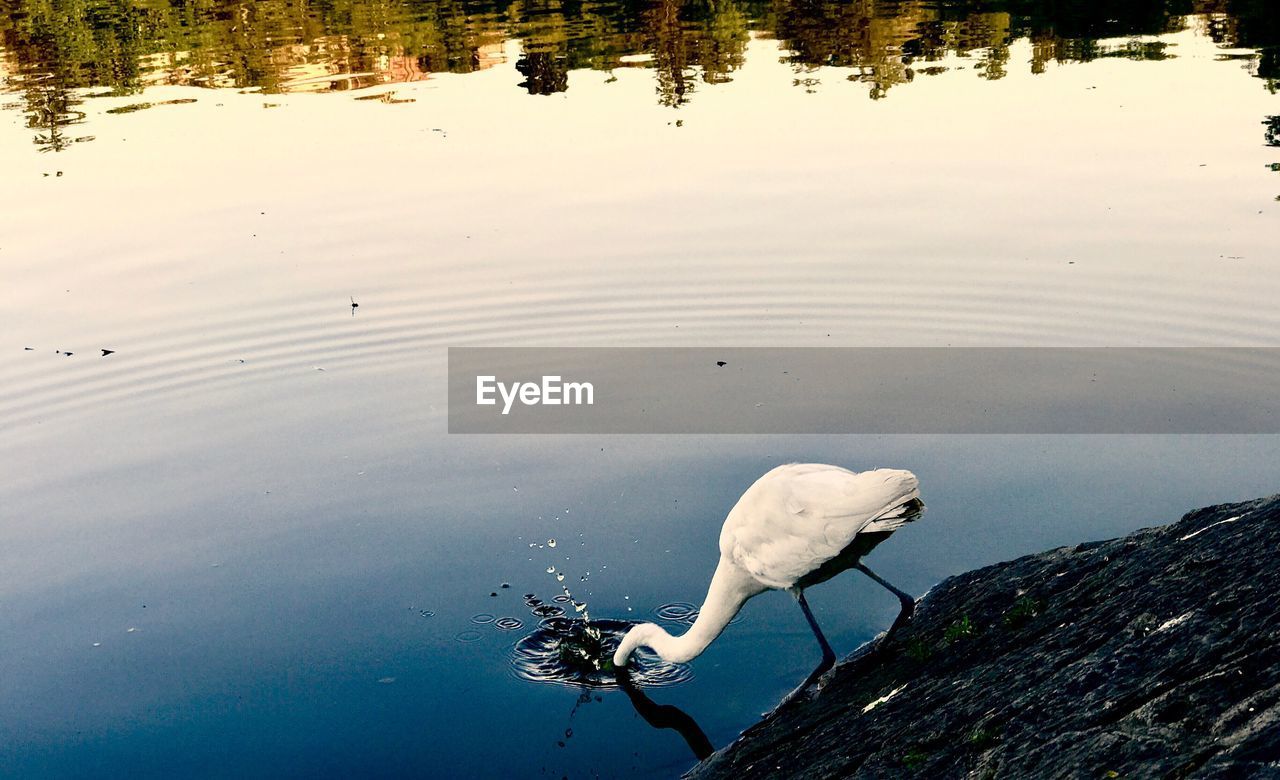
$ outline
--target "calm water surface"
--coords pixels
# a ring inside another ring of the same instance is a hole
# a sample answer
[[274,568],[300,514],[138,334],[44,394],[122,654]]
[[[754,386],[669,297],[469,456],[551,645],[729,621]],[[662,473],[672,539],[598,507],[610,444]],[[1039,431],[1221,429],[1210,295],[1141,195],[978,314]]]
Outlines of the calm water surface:
[[[1277,437],[449,437],[445,432],[445,347],[453,345],[1180,345],[1279,345],[1280,15],[1263,2],[763,3],[137,2],[5,0],[0,28],[0,608],[0,775],[49,777],[227,775],[674,776],[694,760],[676,733],[649,728],[621,693],[528,681],[513,666],[516,645],[539,626],[524,594],[554,605],[563,581],[597,618],[652,619],[661,606],[700,600],[715,562],[719,523],[737,495],[766,468],[792,459],[913,468],[922,478],[931,513],[874,552],[872,567],[917,594],[947,575],[1010,557],[1171,520],[1189,507],[1276,492]],[[724,745],[802,678],[818,657],[801,614],[784,594],[757,598],[703,657],[648,692],[694,716],[715,746]],[[861,578],[842,576],[810,596],[839,653],[848,652],[889,624],[896,602]]]

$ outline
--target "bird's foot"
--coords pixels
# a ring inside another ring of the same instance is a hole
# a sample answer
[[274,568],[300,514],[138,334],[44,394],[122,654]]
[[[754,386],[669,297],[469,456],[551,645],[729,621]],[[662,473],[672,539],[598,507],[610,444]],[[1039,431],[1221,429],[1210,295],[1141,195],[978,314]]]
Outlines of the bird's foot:
[[832,665],[824,664],[815,669],[800,685],[788,694],[771,710],[763,714],[763,719],[768,719],[794,704],[812,700],[825,684],[825,678],[828,672],[832,669]]
[[901,600],[902,608],[898,616],[887,631],[876,640],[876,650],[886,646],[893,635],[900,629],[911,621],[914,615],[915,607],[915,603],[904,598]]
[[801,702],[806,702],[812,699],[813,692],[812,687],[806,684],[802,684],[788,694],[772,709],[762,714],[762,719],[767,720],[771,719],[780,713],[794,705]]

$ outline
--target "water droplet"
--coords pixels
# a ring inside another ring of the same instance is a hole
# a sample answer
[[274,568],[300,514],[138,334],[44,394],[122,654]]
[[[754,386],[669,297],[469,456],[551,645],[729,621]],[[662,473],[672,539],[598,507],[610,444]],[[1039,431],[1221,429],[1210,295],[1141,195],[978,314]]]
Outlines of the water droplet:
[[495,621],[495,616],[487,613],[480,613],[471,617],[471,621],[476,624],[488,624]]
[[455,640],[462,642],[472,642],[477,641],[482,638],[481,632],[473,629],[467,629],[455,635]]
[[555,539],[549,539],[547,542],[547,546],[553,548],[557,547],[557,543]]
[[377,680],[378,684],[391,684],[396,681],[396,677],[384,677]]
[[556,570],[554,566],[549,566],[546,570],[546,572],[550,574],[554,574]]

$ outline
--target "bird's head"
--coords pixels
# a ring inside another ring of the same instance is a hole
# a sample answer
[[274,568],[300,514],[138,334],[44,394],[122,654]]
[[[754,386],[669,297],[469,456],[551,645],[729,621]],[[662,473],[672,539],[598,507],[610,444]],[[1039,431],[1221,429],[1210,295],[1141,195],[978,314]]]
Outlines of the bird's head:
[[656,624],[650,623],[644,623],[635,626],[628,631],[614,652],[613,661],[615,667],[621,668],[626,666],[632,653],[640,646],[652,646],[653,641],[660,636],[666,636],[666,632]]

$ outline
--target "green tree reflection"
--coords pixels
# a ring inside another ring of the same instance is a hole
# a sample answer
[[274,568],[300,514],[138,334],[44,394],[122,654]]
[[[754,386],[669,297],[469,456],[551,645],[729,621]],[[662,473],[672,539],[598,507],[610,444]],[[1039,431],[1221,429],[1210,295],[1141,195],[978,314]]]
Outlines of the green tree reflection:
[[[982,79],[1001,79],[1015,66],[1040,74],[1052,63],[1082,63],[1112,57],[1154,61],[1174,55],[1156,36],[1192,27],[1245,62],[1248,72],[1274,92],[1280,75],[1280,6],[1268,0],[718,0],[153,0],[0,0],[0,68],[9,91],[21,95],[27,120],[41,149],[60,150],[72,143],[70,126],[82,120],[87,87],[107,90],[93,94],[128,94],[156,84],[255,89],[265,93],[349,90],[378,84],[426,79],[433,73],[471,73],[504,62],[509,44],[519,51],[513,64],[527,92],[546,96],[568,90],[572,71],[639,67],[651,70],[659,103],[676,108],[689,102],[699,87],[733,80],[753,35],[778,40],[798,86],[814,91],[830,76],[865,83],[869,97],[882,98],[898,85],[946,71],[956,57],[968,58],[966,69]],[[1010,49],[1021,40],[1030,44],[1030,64],[1012,62]]]

